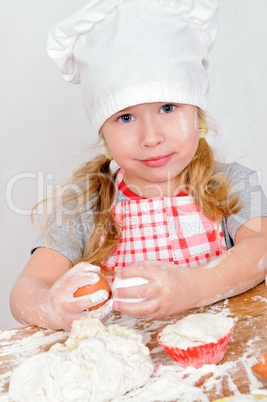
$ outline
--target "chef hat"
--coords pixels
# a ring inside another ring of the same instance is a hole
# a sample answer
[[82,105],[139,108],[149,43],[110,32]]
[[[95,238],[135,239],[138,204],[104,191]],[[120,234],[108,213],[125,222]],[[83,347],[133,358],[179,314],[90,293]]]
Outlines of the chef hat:
[[84,7],[51,29],[48,39],[48,52],[65,80],[74,83],[80,83],[86,112],[91,123],[97,132],[108,118],[124,108],[138,104],[154,102],[183,103],[197,106],[206,110],[209,85],[207,73],[209,52],[213,45],[216,36],[218,19],[218,0],[90,0]]

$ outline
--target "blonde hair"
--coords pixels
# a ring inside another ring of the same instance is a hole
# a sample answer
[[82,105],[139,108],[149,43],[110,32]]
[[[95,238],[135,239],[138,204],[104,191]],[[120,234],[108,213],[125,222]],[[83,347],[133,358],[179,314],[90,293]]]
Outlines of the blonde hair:
[[[62,204],[71,206],[65,220],[72,216],[76,217],[85,212],[84,206],[89,205],[88,209],[93,210],[93,219],[90,232],[85,245],[82,258],[74,262],[77,263],[83,261],[102,267],[102,262],[112,253],[121,237],[121,226],[116,220],[113,211],[116,173],[112,173],[110,166],[110,161],[105,155],[101,154],[92,160],[82,165],[74,171],[73,175],[69,182],[76,186],[76,190],[65,191],[60,197],[63,197]],[[238,195],[232,192],[232,185],[231,180],[225,172],[216,172],[216,165],[212,149],[204,138],[200,138],[197,150],[192,160],[180,175],[179,182],[181,191],[193,196],[200,211],[210,219],[218,224],[224,216],[228,216],[237,213],[241,208]],[[202,129],[208,131],[207,114],[198,108],[199,123]],[[48,225],[47,229],[49,234],[56,227],[55,223],[53,227]],[[38,207],[37,203],[32,212]]]

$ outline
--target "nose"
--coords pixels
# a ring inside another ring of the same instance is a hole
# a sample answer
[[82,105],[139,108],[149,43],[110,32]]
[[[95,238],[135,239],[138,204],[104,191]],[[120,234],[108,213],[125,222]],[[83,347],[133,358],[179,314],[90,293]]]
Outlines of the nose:
[[164,142],[164,135],[161,128],[155,123],[157,122],[148,121],[142,124],[141,132],[140,145],[143,147],[149,147],[153,148]]

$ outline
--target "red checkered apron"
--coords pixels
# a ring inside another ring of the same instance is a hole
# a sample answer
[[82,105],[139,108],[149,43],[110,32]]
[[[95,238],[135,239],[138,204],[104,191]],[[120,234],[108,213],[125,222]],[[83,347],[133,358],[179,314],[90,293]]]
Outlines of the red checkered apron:
[[[186,267],[192,267],[203,264],[209,261],[227,250],[221,226],[218,228],[216,224],[201,213],[195,203],[193,197],[189,196],[178,196],[174,197],[163,197],[146,199],[142,198],[138,199],[134,199],[114,205],[114,214],[119,223],[122,224],[121,239],[113,253],[109,257],[103,264],[108,270],[115,270],[129,265],[136,261],[153,260],[157,260],[169,262]],[[123,178],[123,173],[121,170],[117,177],[118,186]]]

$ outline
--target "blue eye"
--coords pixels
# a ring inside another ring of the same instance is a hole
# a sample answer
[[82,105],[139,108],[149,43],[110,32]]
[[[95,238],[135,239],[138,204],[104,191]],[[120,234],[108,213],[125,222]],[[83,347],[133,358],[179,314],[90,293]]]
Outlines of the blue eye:
[[129,114],[125,114],[121,116],[120,116],[118,120],[119,120],[124,123],[127,123],[132,121],[136,119],[135,118],[133,115]]
[[160,113],[169,113],[173,111],[176,107],[175,105],[170,104],[166,104],[162,106],[160,110]]

